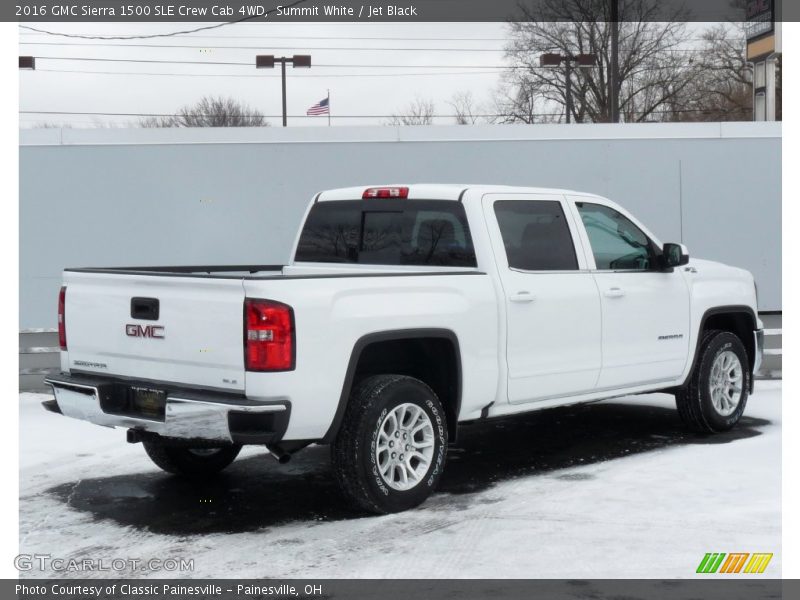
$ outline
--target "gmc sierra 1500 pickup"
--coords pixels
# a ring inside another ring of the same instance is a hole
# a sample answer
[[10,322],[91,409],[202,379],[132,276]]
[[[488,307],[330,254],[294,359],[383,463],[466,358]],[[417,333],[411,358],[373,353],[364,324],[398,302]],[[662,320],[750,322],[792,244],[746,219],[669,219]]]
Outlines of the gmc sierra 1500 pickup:
[[762,356],[763,337],[753,277],[744,270],[690,257],[682,244],[662,243],[622,207],[595,195],[562,190],[492,186],[410,185],[350,188],[321,192],[310,202],[289,266],[83,268],[65,270],[58,315],[62,374],[48,379],[56,397],[44,404],[49,410],[104,426],[127,428],[129,442],[142,442],[148,455],[162,470],[188,476],[203,476],[228,467],[244,444],[261,444],[281,462],[308,444],[329,444],[340,489],[360,508],[379,513],[402,511],[425,501],[442,477],[448,445],[464,422],[638,393],[674,393],[681,418],[692,428],[705,432],[727,431],[740,420]]

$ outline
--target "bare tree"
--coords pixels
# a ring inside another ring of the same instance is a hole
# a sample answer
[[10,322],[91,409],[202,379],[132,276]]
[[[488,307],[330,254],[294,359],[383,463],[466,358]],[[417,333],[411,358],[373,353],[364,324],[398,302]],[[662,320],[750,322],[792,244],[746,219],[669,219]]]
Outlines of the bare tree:
[[[611,33],[608,0],[540,0],[536,12],[521,5],[526,20],[510,23],[511,41],[506,50],[513,67],[498,91],[496,102],[501,121],[530,123],[561,119],[566,109],[565,68],[541,68],[538,61],[543,53],[556,53],[566,56],[594,54],[598,62],[595,67],[574,69],[571,81],[573,103],[571,115],[575,121],[605,122],[610,120],[609,77],[611,58]],[[619,79],[617,83],[620,113],[625,122],[660,119],[671,101],[690,83],[698,68],[688,63],[683,47],[687,37],[683,12],[664,15],[656,0],[619,0]]]
[[431,100],[417,97],[414,101],[409,104],[400,112],[392,114],[387,124],[395,126],[422,125],[429,125],[433,123],[433,118],[435,114],[435,103]]
[[[35,122],[30,128],[43,129],[50,129],[55,128],[64,129],[83,128],[106,129],[113,129],[126,126],[127,125],[116,122],[103,120],[93,116],[88,122],[81,122],[77,123],[77,127],[69,122],[45,121]],[[129,126],[136,126],[135,124]]]
[[493,117],[488,120],[494,123],[550,123],[557,122],[562,116],[563,112],[547,112],[553,110],[552,105],[548,106],[548,99],[541,94],[539,86],[515,73],[511,73],[497,90],[494,96]]
[[263,114],[252,108],[247,104],[232,98],[206,96],[196,103],[180,108],[175,115],[160,117],[149,117],[140,121],[141,127],[247,127],[270,126]]
[[30,128],[35,129],[51,129],[58,128],[67,129],[71,129],[72,125],[68,123],[57,122],[47,121],[39,121],[41,122],[36,122],[31,125]]
[[694,59],[700,69],[697,77],[671,102],[674,112],[673,119],[681,121],[702,121],[751,120],[753,112],[752,99],[753,92],[752,81],[752,68],[747,64],[745,32],[742,24],[719,24],[705,31],[702,35],[703,45],[695,55]]
[[482,118],[478,115],[479,110],[475,102],[471,91],[461,91],[455,93],[448,103],[454,111],[456,124],[463,125],[469,125],[477,123]]

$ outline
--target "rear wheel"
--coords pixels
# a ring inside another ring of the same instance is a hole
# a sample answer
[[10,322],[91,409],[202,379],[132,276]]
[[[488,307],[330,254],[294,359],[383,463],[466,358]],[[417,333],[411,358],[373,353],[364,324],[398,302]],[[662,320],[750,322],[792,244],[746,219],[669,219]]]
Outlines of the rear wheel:
[[175,474],[190,477],[198,477],[218,473],[231,464],[240,452],[241,446],[235,445],[216,448],[191,448],[166,445],[161,442],[145,440],[143,444],[145,451],[153,462],[164,471]]
[[398,375],[380,375],[367,378],[353,392],[339,433],[332,446],[332,455],[335,472],[341,490],[357,506],[370,512],[381,514],[406,510],[422,503],[435,489],[443,472],[447,447],[447,425],[444,410],[435,393],[424,383],[411,377]]
[[718,432],[730,430],[740,419],[744,411],[750,387],[750,377],[749,362],[746,350],[738,336],[726,331],[711,330],[703,332],[699,342],[697,360],[688,383],[676,395],[677,406],[682,420],[694,430],[704,432]]

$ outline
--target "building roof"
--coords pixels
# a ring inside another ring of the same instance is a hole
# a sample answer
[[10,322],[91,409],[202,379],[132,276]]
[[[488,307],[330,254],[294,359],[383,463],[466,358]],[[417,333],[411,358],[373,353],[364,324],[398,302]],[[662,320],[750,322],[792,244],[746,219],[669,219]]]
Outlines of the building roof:
[[175,145],[198,144],[284,144],[307,143],[401,143],[463,141],[605,140],[624,139],[672,139],[695,138],[715,139],[732,138],[781,138],[781,122],[711,122],[704,123],[559,124],[515,124],[495,125],[371,126],[297,127],[137,128],[64,128],[20,129],[19,146],[102,145]]

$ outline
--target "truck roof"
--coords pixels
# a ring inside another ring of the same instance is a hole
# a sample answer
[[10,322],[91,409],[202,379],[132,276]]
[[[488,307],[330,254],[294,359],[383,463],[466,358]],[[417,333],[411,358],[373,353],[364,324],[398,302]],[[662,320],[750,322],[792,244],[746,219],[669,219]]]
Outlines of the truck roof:
[[517,193],[540,194],[581,194],[583,193],[564,189],[518,186],[496,185],[456,184],[431,184],[421,183],[411,184],[405,183],[381,184],[342,188],[323,191],[317,196],[317,201],[328,201],[361,199],[365,190],[369,188],[385,188],[408,187],[408,199],[445,200],[459,200],[466,190],[478,190],[484,193]]

